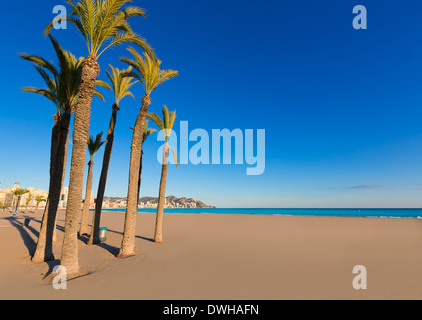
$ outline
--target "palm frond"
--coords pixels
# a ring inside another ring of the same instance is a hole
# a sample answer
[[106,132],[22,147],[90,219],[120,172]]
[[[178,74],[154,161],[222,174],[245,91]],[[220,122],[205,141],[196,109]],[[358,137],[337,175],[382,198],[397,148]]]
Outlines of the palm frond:
[[178,72],[173,70],[161,70],[160,67],[162,62],[155,57],[150,55],[146,51],[142,55],[132,48],[127,49],[133,55],[133,59],[122,57],[121,61],[131,66],[134,70],[133,72],[129,73],[129,75],[139,80],[143,86],[146,94],[150,94],[154,90],[160,85],[174,77],[178,75]]
[[31,88],[25,88],[24,91],[40,94],[52,101],[58,110],[61,110],[65,107],[74,107],[77,101],[80,82],[83,58],[78,59],[71,53],[63,49],[55,39],[50,34],[49,38],[55,51],[58,62],[57,67],[52,63],[41,57],[32,55],[24,54],[19,55],[26,60],[32,62],[35,68],[41,76],[46,87],[41,89]]
[[44,202],[46,201],[45,197],[42,195],[37,195],[35,198],[35,200],[37,203]]
[[101,132],[94,138],[93,136],[89,136],[87,143],[88,148],[91,158],[91,162],[93,159],[94,155],[98,152],[101,147],[106,141],[104,140],[102,140],[103,132]]
[[164,125],[160,117],[155,113],[148,113],[147,116],[147,118],[151,119],[158,127],[161,130],[165,130],[165,129]]
[[177,168],[179,166],[177,154],[176,150],[172,147],[170,147],[171,151],[172,149],[173,157]]
[[49,89],[43,88],[45,89],[41,89],[32,87],[26,87],[22,89],[23,92],[30,93],[35,93],[45,97],[55,104],[57,108],[58,107],[60,106],[58,99],[57,101],[57,95]]
[[29,193],[29,190],[20,188],[19,188],[17,189],[16,189],[11,193],[15,196],[21,196],[27,193]]
[[129,91],[132,86],[139,81],[133,81],[134,79],[133,77],[127,76],[131,73],[132,67],[122,71],[117,68],[115,68],[111,65],[109,65],[110,71],[105,71],[108,77],[111,84],[111,87],[114,93],[115,101],[116,104],[119,104],[122,99],[130,95],[135,100],[133,93]]
[[[77,104],[79,89],[81,81],[81,77],[83,58],[77,58],[70,52],[63,49],[58,42],[49,34],[49,38],[55,51],[58,62],[58,67],[41,57],[27,54],[19,54],[23,59],[32,62],[34,66],[44,81],[46,88],[37,89],[32,87],[24,88],[24,92],[30,92],[42,95],[50,100],[55,104],[58,111],[67,106],[73,109]],[[110,88],[109,84],[102,80],[96,79],[96,87]],[[93,95],[98,97],[104,101],[104,96],[96,89]]]
[[27,61],[31,62],[35,65],[37,65],[46,69],[56,76],[58,76],[58,72],[56,68],[53,63],[48,61],[41,57],[36,55],[33,55],[22,53],[17,54],[23,59]]
[[152,134],[158,132],[156,131],[158,130],[154,129],[148,127],[149,123],[149,121],[146,121],[145,123],[145,127],[143,135],[143,143],[145,143],[145,142]]
[[[80,0],[76,4],[71,0],[66,1],[72,8],[71,13],[63,20],[72,23],[77,29],[84,39],[88,49],[88,55],[97,59],[107,50],[113,46],[117,46],[124,43],[131,43],[140,47],[144,50],[152,55],[154,51],[145,39],[134,33],[128,22],[129,19],[137,16],[146,17],[145,10],[134,6],[127,6],[132,0]],[[44,31],[46,35],[50,33],[54,25],[54,20],[47,25]]]
[[150,119],[157,125],[162,132],[165,138],[165,142],[167,143],[171,135],[173,127],[176,117],[176,111],[170,112],[169,111],[167,107],[168,106],[163,106],[163,119],[162,119],[155,113],[148,113],[147,116]]

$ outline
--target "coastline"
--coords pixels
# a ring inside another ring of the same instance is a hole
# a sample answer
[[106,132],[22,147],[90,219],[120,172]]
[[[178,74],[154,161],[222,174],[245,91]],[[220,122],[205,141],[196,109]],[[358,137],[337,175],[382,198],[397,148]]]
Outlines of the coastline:
[[[213,208],[179,209],[169,208],[164,211],[169,214],[212,214],[235,215],[260,215],[283,216],[306,216],[343,217],[354,217],[377,218],[393,218],[418,219],[422,219],[422,209],[414,208],[345,208],[338,209],[334,208],[322,209],[297,208],[291,209],[287,208],[283,209],[277,208]],[[153,208],[146,209],[144,208],[139,208],[137,213],[155,213],[157,209]],[[117,208],[115,209],[104,209],[103,212],[117,212],[124,213],[126,209],[124,208]]]
[[[354,217],[333,217],[232,215],[166,214],[164,226],[164,244],[158,245],[152,242],[155,219],[155,214],[147,213],[138,216],[136,245],[139,251],[138,255],[132,258],[121,260],[114,258],[121,242],[124,220],[120,213],[104,213],[102,225],[109,229],[107,242],[99,246],[91,247],[85,246],[83,237],[79,243],[81,267],[88,275],[68,282],[68,290],[57,291],[42,279],[55,263],[35,265],[29,261],[29,252],[33,248],[40,225],[41,212],[13,217],[8,214],[0,214],[0,241],[9,245],[0,247],[0,298],[5,299],[150,299],[258,299],[413,299],[422,298],[422,276],[420,272],[422,265],[422,222],[415,219],[381,219]],[[365,291],[355,291],[352,286],[353,277],[352,270],[355,265],[367,266],[369,288]],[[56,258],[60,258],[60,248],[63,235],[64,211],[60,210],[58,218],[58,240],[55,246]],[[28,228],[21,227],[25,217],[33,218]]]

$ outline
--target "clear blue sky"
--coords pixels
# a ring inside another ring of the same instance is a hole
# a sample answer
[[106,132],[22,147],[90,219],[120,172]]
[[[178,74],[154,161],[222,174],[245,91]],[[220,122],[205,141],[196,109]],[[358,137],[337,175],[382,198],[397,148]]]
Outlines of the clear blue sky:
[[[180,76],[153,92],[151,111],[160,112],[163,104],[177,110],[178,120],[189,121],[190,128],[217,129],[266,129],[266,170],[264,176],[245,176],[246,166],[187,165],[169,169],[168,195],[192,197],[220,207],[422,207],[422,38],[421,1],[366,1],[350,0],[298,1],[183,0],[179,1],[135,0],[135,4],[147,10],[149,19],[132,19],[133,28],[153,45],[164,67],[179,70]],[[20,61],[18,52],[35,53],[54,60],[50,42],[41,35],[44,27],[54,16],[51,9],[65,1],[23,0],[4,2],[0,20],[2,25],[1,74],[2,105],[0,111],[0,187],[10,187],[16,180],[26,187],[48,190],[49,147],[54,106],[41,96],[21,93],[21,87],[43,85],[30,63]],[[142,90],[139,85],[132,90],[138,100],[125,99],[121,103],[107,191],[107,196],[126,196],[132,127],[140,107]],[[161,168],[156,159],[156,151],[159,145],[154,136],[146,144],[142,195],[157,196]],[[92,107],[91,135],[107,129],[113,101],[111,93],[106,93],[106,104],[96,99]],[[54,35],[64,47],[78,56],[86,56],[86,46],[72,25],[67,30],[53,31]],[[110,51],[100,59],[103,80],[109,63],[121,68],[126,67],[118,59],[127,52],[123,47]],[[361,4],[368,8],[368,30],[353,30],[353,6]],[[96,157],[94,186],[95,194],[101,167],[102,152]]]

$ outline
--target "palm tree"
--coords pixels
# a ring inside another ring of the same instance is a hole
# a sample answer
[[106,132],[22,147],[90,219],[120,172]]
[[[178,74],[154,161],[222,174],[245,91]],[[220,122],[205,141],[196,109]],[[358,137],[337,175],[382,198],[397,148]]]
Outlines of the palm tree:
[[33,196],[31,192],[30,191],[25,201],[25,213],[26,213],[30,202],[33,200]]
[[13,191],[12,190],[12,194],[16,197],[17,201],[16,202],[15,213],[16,215],[19,208],[20,203],[23,195],[29,192],[30,191],[25,189],[19,188],[18,188]]
[[108,70],[106,73],[109,79],[114,95],[114,103],[112,107],[112,113],[107,135],[107,140],[104,153],[101,174],[97,194],[97,199],[95,207],[95,213],[93,217],[92,230],[88,245],[91,245],[100,243],[99,234],[100,229],[102,208],[108,173],[114,141],[114,135],[117,118],[117,114],[120,109],[120,103],[123,98],[129,96],[135,99],[134,95],[129,90],[137,82],[131,77],[124,77],[125,73],[131,72],[132,68],[130,67],[127,69],[122,71],[110,65],[110,73]]
[[[66,169],[66,165],[71,115],[74,111],[78,100],[79,87],[81,82],[82,58],[77,59],[74,55],[69,52],[64,50],[54,38],[50,35],[49,37],[55,51],[58,61],[59,69],[52,63],[41,57],[35,55],[19,54],[22,58],[33,63],[36,69],[41,76],[45,83],[46,87],[41,89],[32,87],[24,88],[23,91],[39,94],[47,98],[56,105],[57,112],[55,116],[55,124],[53,128],[50,167],[50,180],[49,193],[36,250],[32,259],[33,262],[43,262],[55,259],[52,250],[53,237],[58,206]],[[96,86],[109,87],[105,82],[97,79]],[[94,95],[99,97],[104,100],[102,94],[95,90]]]
[[155,129],[148,128],[148,121],[146,121],[145,124],[145,128],[143,136],[143,141],[141,153],[140,169],[139,174],[138,191],[137,196],[137,200],[139,204],[140,191],[141,185],[141,181],[143,165],[143,154],[144,156],[143,145],[144,145],[146,140],[148,139],[151,134],[157,132],[157,130]]
[[127,75],[138,79],[143,86],[145,94],[142,100],[142,106],[135,123],[131,149],[127,209],[125,217],[125,223],[123,239],[118,257],[126,257],[135,255],[135,235],[136,221],[138,202],[138,193],[139,177],[141,157],[141,153],[143,141],[143,135],[145,128],[145,121],[151,101],[151,93],[160,85],[172,78],[178,75],[178,71],[168,70],[163,71],[160,69],[161,61],[151,58],[146,52],[142,56],[132,48],[129,48],[129,52],[133,55],[134,59],[122,58],[121,61],[126,63],[133,67],[134,71]]
[[[123,7],[131,0],[81,0],[77,3],[67,0],[68,4],[73,8],[66,20],[73,24],[85,40],[89,53],[82,63],[81,82],[79,93],[78,107],[75,112],[73,139],[73,146],[70,175],[69,192],[66,214],[65,229],[62,251],[61,265],[66,267],[68,274],[78,273],[79,269],[78,248],[77,237],[82,199],[83,184],[86,155],[86,143],[88,139],[91,114],[91,107],[95,86],[95,81],[101,69],[97,59],[110,48],[125,43],[134,43],[153,55],[153,51],[146,41],[133,32],[128,22],[129,18],[137,16],[145,17],[145,10],[132,6]],[[45,29],[46,35],[50,32],[56,21],[52,21]]]
[[156,224],[155,235],[154,239],[156,243],[163,243],[163,225],[164,211],[166,188],[167,180],[168,162],[169,150],[172,149],[176,165],[177,167],[178,164],[176,152],[173,148],[169,146],[168,142],[171,135],[174,124],[176,117],[176,111],[170,113],[168,109],[165,105],[163,111],[163,120],[155,113],[146,115],[147,117],[153,121],[159,128],[163,134],[165,139],[165,144],[163,150],[163,159],[162,170],[159,193],[159,199],[158,204]]
[[39,195],[35,197],[36,205],[35,211],[37,211],[41,202],[46,202],[46,200],[44,196],[43,195]]
[[[32,87],[28,87],[23,89],[24,92],[36,93],[43,96],[52,102],[56,108],[56,112],[53,117],[54,121],[52,130],[50,158],[50,188],[53,180],[54,168],[56,162],[56,158],[58,150],[60,135],[60,123],[63,118],[63,104],[59,101],[60,97],[58,91],[59,89],[58,80],[60,72],[54,65],[43,58],[38,56],[26,54],[19,54],[20,57],[28,61],[32,62],[34,66],[42,78],[45,83],[46,87],[41,89]],[[47,217],[46,213],[48,210],[48,201],[44,213],[44,217]],[[49,40],[53,41],[52,36]],[[60,55],[56,52],[58,57]]]
[[84,202],[82,218],[80,230],[79,234],[82,235],[88,234],[88,224],[89,212],[91,200],[92,188],[93,178],[93,174],[92,172],[94,163],[93,160],[94,156],[105,142],[101,139],[103,134],[102,132],[96,136],[95,141],[93,137],[89,137],[87,144],[90,155],[90,160],[88,164],[89,168],[88,173],[86,188],[85,202]]
[[[156,129],[152,129],[148,127],[148,121],[145,121],[145,129],[143,135],[143,141],[141,151],[140,169],[139,172],[138,191],[137,194],[138,204],[139,202],[140,193],[141,185],[141,181],[143,166],[143,157],[144,153],[143,148],[144,144],[151,134],[157,132],[157,130]],[[134,130],[133,126],[129,129]]]
[[[17,206],[16,205],[17,196],[15,195],[13,191],[14,191],[13,189],[11,193],[11,194],[13,197],[12,196],[12,201],[11,206],[13,210],[13,207]],[[16,181],[14,185],[15,187],[15,191],[18,187],[19,189],[19,185],[21,185],[17,182]]]

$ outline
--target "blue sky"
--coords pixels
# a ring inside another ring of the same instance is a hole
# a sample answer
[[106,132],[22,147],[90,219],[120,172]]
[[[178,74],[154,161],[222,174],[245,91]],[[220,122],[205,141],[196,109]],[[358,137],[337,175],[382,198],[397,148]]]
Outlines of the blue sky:
[[[420,1],[315,1],[296,1],[184,0],[179,1],[135,0],[135,4],[147,10],[148,19],[132,19],[132,27],[153,45],[165,68],[177,69],[181,74],[153,93],[151,111],[160,112],[163,104],[177,111],[178,121],[189,121],[190,129],[266,129],[266,172],[260,176],[246,176],[246,165],[186,165],[169,169],[168,195],[192,197],[220,207],[422,207],[422,29],[420,15],[422,5]],[[0,110],[0,187],[9,187],[17,180],[25,187],[48,190],[49,147],[54,106],[42,97],[21,92],[22,87],[43,85],[30,63],[19,60],[17,52],[37,53],[53,61],[54,57],[49,41],[42,35],[43,27],[54,18],[53,7],[65,1],[25,1],[6,2],[0,15],[3,32],[1,79],[2,103]],[[139,110],[143,92],[139,85],[132,88],[137,100],[127,98],[122,101],[118,119],[115,144],[106,194],[110,196],[126,196],[132,127]],[[157,196],[161,168],[155,155],[160,144],[153,136],[146,144],[142,195]],[[111,93],[105,92],[106,104],[96,99],[92,106],[91,135],[107,130],[113,99]],[[78,56],[86,56],[86,47],[73,26],[69,25],[68,29],[52,32],[62,45]],[[122,47],[107,52],[100,60],[103,80],[109,63],[120,68],[126,67],[118,60],[129,53]],[[354,30],[352,8],[357,5],[365,5],[368,11],[368,30]],[[102,152],[96,156],[94,172],[94,195],[100,174]]]

